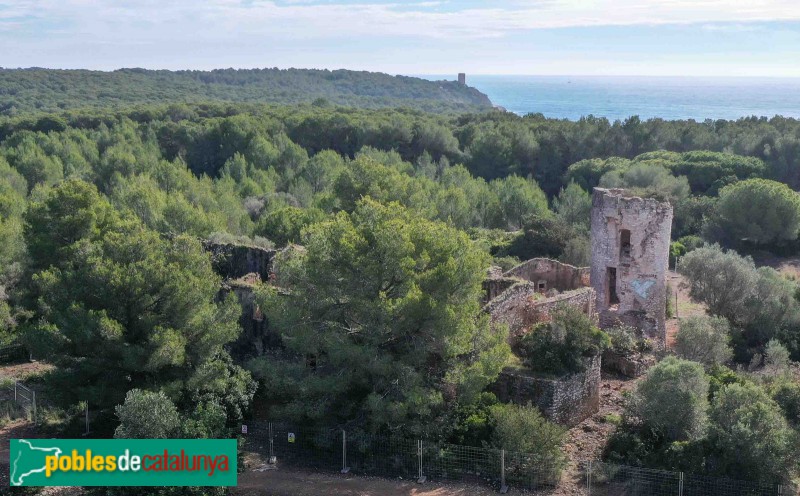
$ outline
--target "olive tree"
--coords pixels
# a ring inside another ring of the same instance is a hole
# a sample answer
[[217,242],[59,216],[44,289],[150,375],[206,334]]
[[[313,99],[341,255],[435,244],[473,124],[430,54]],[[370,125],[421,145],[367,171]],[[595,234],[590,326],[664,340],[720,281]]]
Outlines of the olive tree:
[[114,438],[171,438],[177,433],[180,426],[180,418],[176,406],[163,392],[155,392],[132,389],[126,395],[124,403],[115,407],[115,412],[121,423],[114,432]]
[[698,362],[706,366],[711,366],[728,362],[732,357],[732,350],[730,346],[730,326],[727,320],[721,317],[692,316],[681,320],[674,347],[676,354],[682,358]]
[[702,438],[706,432],[709,382],[701,365],[697,363],[672,357],[668,357],[648,371],[645,377],[640,381],[629,402],[629,412],[645,426],[658,432],[671,441],[690,441]]
[[720,473],[734,474],[738,477],[773,482],[787,481],[797,469],[796,457],[798,453],[798,434],[791,429],[783,415],[780,406],[761,388],[751,383],[727,385],[716,394],[710,412],[711,426],[709,432],[709,440],[714,449],[715,456],[712,462]]

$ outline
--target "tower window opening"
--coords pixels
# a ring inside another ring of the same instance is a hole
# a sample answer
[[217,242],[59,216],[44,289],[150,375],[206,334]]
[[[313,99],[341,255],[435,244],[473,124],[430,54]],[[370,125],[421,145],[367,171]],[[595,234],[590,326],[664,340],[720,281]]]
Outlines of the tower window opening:
[[631,257],[631,234],[630,230],[624,229],[620,231],[620,257]]
[[616,268],[608,267],[607,270],[607,285],[608,305],[616,305],[620,303],[617,292],[617,285]]

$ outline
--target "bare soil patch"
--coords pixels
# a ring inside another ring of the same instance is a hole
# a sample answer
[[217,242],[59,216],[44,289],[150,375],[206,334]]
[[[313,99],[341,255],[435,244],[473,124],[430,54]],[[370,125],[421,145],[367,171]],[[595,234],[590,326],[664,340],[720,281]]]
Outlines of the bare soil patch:
[[279,463],[273,466],[267,464],[265,459],[256,453],[246,453],[245,458],[246,471],[239,475],[237,487],[231,489],[231,494],[239,496],[312,496],[332,494],[344,496],[486,496],[498,494],[492,487],[454,483],[433,483],[419,484],[410,480],[369,477],[347,474],[343,475],[327,472],[318,472],[290,467],[282,467]]
[[610,374],[603,373],[600,391],[600,406],[599,411],[568,431],[563,447],[568,459],[568,464],[558,488],[553,492],[553,496],[580,495],[586,494],[583,472],[581,466],[583,462],[600,460],[608,441],[617,429],[617,424],[613,421],[616,416],[622,416],[624,405],[623,393],[634,388],[636,380]]
[[[670,297],[673,307],[673,317],[667,320],[666,325],[666,345],[669,350],[673,347],[678,329],[680,319],[691,316],[700,315],[705,315],[707,311],[706,306],[699,302],[693,301],[689,295],[689,285],[685,278],[681,275],[670,270],[667,274],[667,281],[670,287],[671,293]],[[674,299],[677,291],[677,301]]]
[[53,369],[54,366],[45,362],[37,361],[21,361],[12,363],[0,365],[0,378],[8,378],[15,379],[19,381],[24,381],[31,377],[38,376],[43,374]]

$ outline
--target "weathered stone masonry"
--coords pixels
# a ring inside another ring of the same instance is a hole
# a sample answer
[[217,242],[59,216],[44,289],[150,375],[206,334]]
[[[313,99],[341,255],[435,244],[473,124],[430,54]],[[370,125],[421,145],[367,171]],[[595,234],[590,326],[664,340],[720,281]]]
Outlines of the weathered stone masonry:
[[231,350],[237,357],[258,356],[269,348],[279,345],[279,337],[268,331],[268,324],[255,300],[254,290],[259,284],[270,280],[272,272],[272,263],[278,251],[257,247],[226,243],[215,243],[206,241],[204,245],[206,250],[210,252],[213,269],[224,278],[218,296],[222,300],[232,291],[236,295],[242,307],[242,312],[239,321],[243,331],[235,342],[230,345]]
[[591,283],[596,293],[596,307],[599,314],[601,327],[607,327],[620,323],[639,328],[647,337],[654,338],[663,345],[666,335],[666,278],[673,211],[670,203],[636,197],[626,197],[623,190],[595,188],[593,194],[591,220]]
[[[549,259],[537,258],[523,263],[504,273],[500,273],[499,268],[493,268],[484,284],[487,303],[483,309],[492,316],[492,322],[508,324],[509,330],[509,342],[513,349],[521,337],[537,323],[550,321],[553,310],[560,305],[568,305],[579,309],[593,319],[596,315],[594,290],[589,286],[589,268],[579,268]],[[503,370],[492,388],[501,401],[521,404],[534,403],[550,420],[569,425],[574,425],[597,411],[599,402],[600,368],[601,360],[599,356],[586,359],[586,371],[557,378],[545,377],[513,368]]]
[[597,412],[599,408],[599,393],[601,378],[601,359],[599,355],[591,358],[587,358],[585,371],[558,378],[548,378],[510,369],[504,370],[492,388],[500,401],[524,404],[530,401],[540,409],[546,417],[553,421],[566,425],[576,425],[589,416]]
[[556,295],[548,298],[538,293],[534,284],[527,282],[520,282],[507,290],[488,304],[484,310],[491,315],[493,322],[504,323],[509,326],[509,343],[513,346],[521,336],[528,332],[532,326],[538,323],[551,321],[551,312],[559,305],[565,305],[578,308],[591,317],[595,316],[594,304],[596,299],[593,288],[581,288]]
[[539,292],[545,292],[551,289],[562,291],[570,291],[581,287],[590,286],[590,271],[588,267],[581,268],[546,258],[535,258],[514,267],[502,275],[507,278],[517,278],[529,281],[535,284]]
[[261,280],[265,282],[269,279],[272,269],[273,260],[278,252],[272,249],[228,243],[217,243],[206,241],[203,246],[211,255],[212,265],[217,273],[228,279],[237,279],[252,273],[258,274]]

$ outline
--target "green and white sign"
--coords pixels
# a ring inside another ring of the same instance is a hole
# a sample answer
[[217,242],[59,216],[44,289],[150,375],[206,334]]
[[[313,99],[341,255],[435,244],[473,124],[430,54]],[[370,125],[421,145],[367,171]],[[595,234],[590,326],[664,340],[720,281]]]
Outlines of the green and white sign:
[[10,485],[15,486],[235,486],[237,482],[237,443],[233,439],[13,439],[10,442]]

